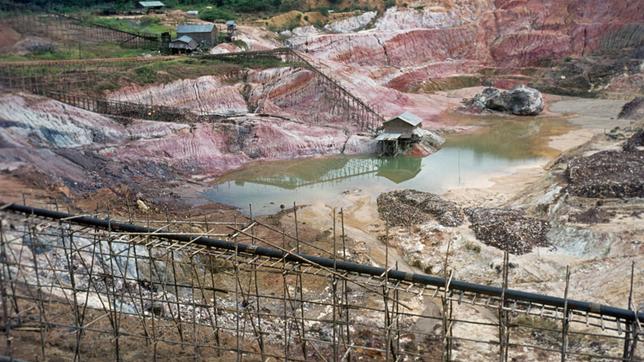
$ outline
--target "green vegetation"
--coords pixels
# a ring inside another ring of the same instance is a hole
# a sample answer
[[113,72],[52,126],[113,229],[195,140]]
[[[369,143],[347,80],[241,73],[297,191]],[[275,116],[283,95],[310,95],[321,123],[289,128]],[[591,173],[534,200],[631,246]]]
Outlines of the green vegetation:
[[236,19],[236,15],[231,11],[227,9],[223,8],[209,6],[199,11],[199,18],[206,21],[225,20],[232,20]]
[[76,47],[70,47],[63,49],[57,49],[53,48],[47,51],[32,52],[24,55],[8,54],[0,54],[0,60],[7,61],[45,60],[65,60],[78,59],[101,58],[109,58],[132,57],[139,56],[150,51],[140,49],[124,48],[114,43],[105,43],[96,45]]
[[154,83],[156,80],[156,72],[148,67],[144,66],[143,67],[139,67],[134,69],[135,77],[136,82],[142,84],[147,84]]
[[[368,6],[361,5],[357,2],[352,2],[349,7],[340,8],[341,0],[328,0],[328,4],[323,4],[313,7],[309,6],[308,2],[303,0],[164,0],[165,5],[170,9],[193,10],[199,10],[201,19],[211,21],[221,19],[231,20],[241,16],[269,16],[293,10],[308,11],[321,11],[328,12],[329,8],[338,11],[371,10]],[[67,13],[91,12],[104,15],[128,12],[134,10],[136,1],[132,0],[113,0],[109,1],[91,0],[30,0],[28,6]],[[394,0],[385,0],[385,6],[390,7],[396,4]]]
[[480,245],[474,242],[470,241],[466,241],[464,245],[464,247],[465,249],[474,253],[478,254],[481,252],[481,248]]
[[173,33],[174,29],[161,23],[159,17],[149,16],[145,16],[138,19],[121,19],[101,17],[95,17],[91,19],[92,23],[118,29],[129,32],[140,33],[148,33],[159,34],[165,32]]
[[290,19],[283,24],[279,26],[276,26],[271,24],[268,26],[269,30],[273,31],[274,32],[280,32],[286,30],[292,30],[297,27],[301,25],[302,16],[301,14],[297,14],[296,16]]
[[[182,79],[192,79],[208,75],[229,75],[237,73],[241,76],[243,69],[263,69],[284,66],[299,66],[295,63],[283,63],[278,57],[268,57],[241,58],[226,60],[207,58],[182,58],[167,60],[161,60],[142,63],[131,62],[111,63],[105,68],[99,66],[95,70],[94,83],[86,85],[83,91],[89,94],[101,94],[107,91],[112,91],[131,84],[146,85],[158,83],[168,83]],[[39,74],[56,75],[58,67],[41,68]],[[230,78],[231,83],[237,81],[234,76]]]
[[245,42],[241,40],[237,39],[232,42],[232,44],[236,45],[238,47],[243,50],[247,50],[249,49],[249,45]]

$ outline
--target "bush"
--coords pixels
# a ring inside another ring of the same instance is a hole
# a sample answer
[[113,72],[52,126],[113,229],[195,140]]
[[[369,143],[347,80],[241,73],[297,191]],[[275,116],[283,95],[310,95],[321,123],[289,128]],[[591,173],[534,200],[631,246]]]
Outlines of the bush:
[[287,12],[293,10],[301,10],[305,9],[300,5],[302,5],[299,0],[282,0],[279,6],[279,10],[283,12]]
[[145,84],[154,83],[156,80],[156,72],[153,70],[149,68],[145,67],[135,68],[136,80],[140,83]]
[[31,44],[26,47],[28,52],[35,54],[53,53],[57,50],[54,44],[52,43],[37,43],[35,44]]
[[144,16],[139,19],[139,22],[141,26],[148,26],[160,24],[160,18],[152,16]]
[[480,245],[476,244],[475,242],[467,241],[464,245],[465,249],[478,254],[479,253],[481,252],[481,248]]
[[199,12],[199,18],[206,21],[213,21],[221,19],[226,20],[233,20],[237,17],[230,11],[222,8],[214,7],[210,7],[204,9]]
[[236,10],[242,12],[251,12],[268,11],[276,8],[281,5],[281,1],[277,0],[235,0],[234,2],[230,0],[230,5]]

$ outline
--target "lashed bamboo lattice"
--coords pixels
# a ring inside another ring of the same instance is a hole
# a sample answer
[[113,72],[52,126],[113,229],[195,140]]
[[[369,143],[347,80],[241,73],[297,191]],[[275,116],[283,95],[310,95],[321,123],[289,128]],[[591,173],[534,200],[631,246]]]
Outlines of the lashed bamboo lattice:
[[[112,220],[109,214],[84,215],[58,214],[52,217],[29,208],[17,209],[5,204],[1,213],[2,319],[6,355],[28,359],[62,356],[77,360],[173,360],[221,356],[228,359],[265,360],[270,357],[287,360],[463,360],[475,355],[509,360],[529,354],[545,360],[638,360],[635,348],[642,316],[629,320],[602,314],[611,307],[583,312],[568,306],[567,293],[562,307],[517,299],[507,286],[508,254],[505,259],[501,296],[462,291],[462,283],[455,280],[446,254],[443,285],[431,285],[396,276],[397,264],[386,255],[387,268],[379,275],[367,272],[371,266],[364,266],[362,272],[348,270],[345,263],[355,257],[347,244],[342,212],[333,214],[330,251],[298,238],[297,208],[293,208],[294,237],[278,227],[255,218],[224,220],[211,213],[186,220],[131,220],[148,227],[130,227]],[[476,318],[486,311],[497,311],[498,318]],[[440,313],[427,312],[426,305],[442,306]]]

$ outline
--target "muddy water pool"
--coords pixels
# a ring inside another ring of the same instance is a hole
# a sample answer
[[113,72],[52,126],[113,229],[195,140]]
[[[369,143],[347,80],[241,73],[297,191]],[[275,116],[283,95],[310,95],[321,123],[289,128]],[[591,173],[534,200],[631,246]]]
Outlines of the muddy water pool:
[[209,200],[238,207],[247,214],[251,203],[255,215],[275,213],[282,206],[302,205],[321,202],[338,207],[345,207],[345,194],[354,190],[363,190],[375,197],[382,192],[397,189],[411,188],[440,194],[455,188],[486,187],[490,185],[492,177],[511,173],[519,167],[529,167],[542,164],[557,155],[556,151],[548,147],[549,138],[566,132],[572,128],[566,121],[559,118],[540,117],[536,118],[485,117],[463,120],[461,125],[474,126],[469,132],[449,135],[442,149],[424,158],[412,157],[380,158],[372,156],[339,156],[287,161],[258,162],[238,171],[232,172],[219,179],[205,194]]

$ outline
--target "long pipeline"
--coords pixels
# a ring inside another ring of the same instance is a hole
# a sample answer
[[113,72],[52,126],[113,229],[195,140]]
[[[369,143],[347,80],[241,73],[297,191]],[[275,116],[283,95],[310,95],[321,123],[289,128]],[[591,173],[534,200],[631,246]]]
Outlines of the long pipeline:
[[[395,270],[387,271],[383,268],[340,260],[303,254],[288,253],[274,248],[258,246],[205,237],[200,237],[195,240],[194,236],[182,234],[163,234],[160,238],[210,247],[234,251],[236,248],[239,253],[249,253],[271,258],[279,259],[283,258],[288,261],[313,264],[328,268],[336,268],[340,270],[365,275],[381,277],[386,272],[389,279],[410,282],[438,287],[445,287],[445,278],[424,274],[404,272]],[[557,297],[512,289],[507,289],[457,280],[451,280],[449,289],[492,296],[500,298],[503,292],[507,299],[529,303],[540,304],[563,309],[566,302],[569,310],[592,313],[617,318],[631,323],[637,319],[644,323],[644,313],[600,304]],[[5,204],[0,210],[58,220],[65,219],[65,222],[86,226],[90,226],[116,232],[143,233],[155,233],[154,229],[132,224],[118,222],[108,219],[101,219],[90,216],[77,215],[16,204]]]

